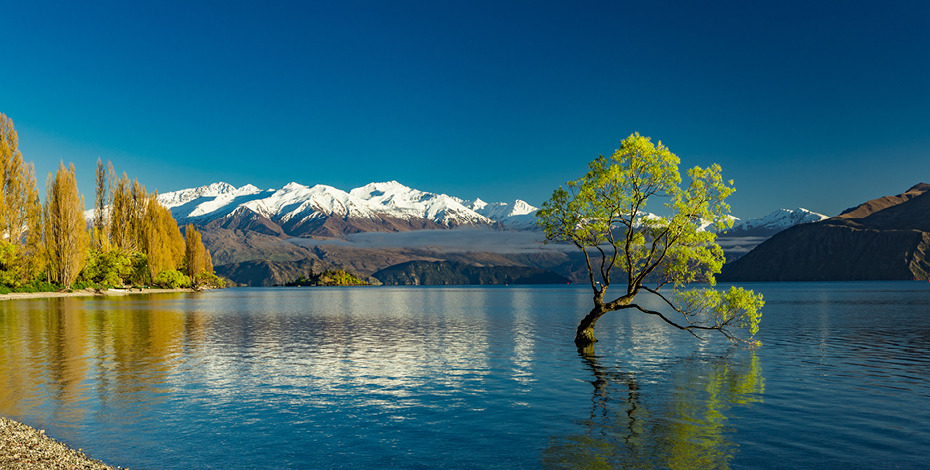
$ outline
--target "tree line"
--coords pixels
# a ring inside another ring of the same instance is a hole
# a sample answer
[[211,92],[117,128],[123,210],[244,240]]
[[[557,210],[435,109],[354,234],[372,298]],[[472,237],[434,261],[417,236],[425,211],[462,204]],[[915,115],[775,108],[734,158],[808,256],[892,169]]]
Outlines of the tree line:
[[23,161],[12,120],[0,112],[0,292],[21,291],[45,291],[76,288],[155,285],[161,287],[220,287],[225,283],[214,274],[210,253],[203,245],[200,233],[189,223],[183,236],[169,209],[157,202],[157,192],[149,193],[137,179],[130,180],[125,172],[118,178],[111,162],[105,167],[99,157],[97,162],[95,200],[93,217],[89,226],[84,214],[85,200],[78,190],[74,165],[61,163],[54,175],[50,172],[46,181],[46,195],[44,204],[40,201],[34,165]]

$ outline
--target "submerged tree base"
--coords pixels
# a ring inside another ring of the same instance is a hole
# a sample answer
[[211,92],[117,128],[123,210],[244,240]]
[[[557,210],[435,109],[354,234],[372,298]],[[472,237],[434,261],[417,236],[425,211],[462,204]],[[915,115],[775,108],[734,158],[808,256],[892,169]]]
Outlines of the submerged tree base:
[[598,340],[594,336],[594,332],[593,327],[589,329],[579,329],[574,340],[577,347],[582,348],[592,347]]

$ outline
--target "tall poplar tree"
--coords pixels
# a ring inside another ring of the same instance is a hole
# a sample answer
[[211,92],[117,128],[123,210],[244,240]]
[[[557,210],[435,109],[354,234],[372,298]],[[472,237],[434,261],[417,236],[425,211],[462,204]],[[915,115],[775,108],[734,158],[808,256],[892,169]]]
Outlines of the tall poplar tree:
[[109,238],[107,218],[106,212],[109,205],[107,173],[103,165],[102,161],[98,156],[96,171],[95,203],[92,233],[92,248],[99,250],[107,250],[109,243]]
[[150,195],[146,207],[146,212],[143,218],[144,248],[147,255],[149,274],[153,280],[161,272],[169,270],[178,270],[185,255],[186,250],[185,241],[181,234],[176,222],[169,209],[157,202],[157,193]]
[[135,250],[134,241],[131,232],[132,205],[131,196],[131,184],[129,179],[124,171],[121,178],[117,180],[111,193],[112,200],[110,210],[110,216],[109,229],[111,242],[114,248],[129,251]]
[[0,235],[7,241],[18,246],[22,245],[28,210],[36,195],[34,169],[31,163],[24,163],[22,156],[18,149],[18,136],[13,126],[12,121],[0,112],[0,186],[2,190],[0,198]]
[[198,275],[205,271],[205,248],[202,242],[200,233],[194,228],[193,224],[188,224],[185,230],[186,241],[187,274],[192,280]]
[[39,228],[40,208],[33,164],[24,162],[18,147],[18,136],[14,128],[12,120],[0,112],[0,245],[5,245],[3,252],[7,254],[2,261],[0,269],[9,273],[19,271],[15,276],[19,282],[27,280],[34,271],[30,267],[36,265],[34,257],[39,255],[39,241],[31,238],[42,238],[30,236],[29,244],[24,238],[27,232],[31,235],[35,235],[35,229]]
[[78,192],[73,162],[67,169],[62,161],[54,178],[50,172],[46,184],[47,197],[44,211],[45,219],[45,235],[49,273],[55,281],[64,286],[71,286],[84,265],[88,255],[88,240],[83,212],[84,208],[84,198]]

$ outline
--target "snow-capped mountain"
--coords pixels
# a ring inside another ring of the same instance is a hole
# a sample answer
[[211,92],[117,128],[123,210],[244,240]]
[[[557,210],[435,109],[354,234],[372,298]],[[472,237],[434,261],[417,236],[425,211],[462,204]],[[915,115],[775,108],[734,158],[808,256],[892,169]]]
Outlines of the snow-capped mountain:
[[462,201],[463,204],[470,209],[494,221],[500,222],[507,227],[519,230],[532,230],[537,228],[535,214],[538,209],[522,200],[518,199],[512,204],[503,202],[491,203],[487,203],[479,198],[471,201]]
[[736,221],[731,229],[726,231],[726,235],[731,236],[769,236],[795,225],[806,223],[817,222],[829,218],[828,216],[810,211],[802,208],[795,209],[779,209],[763,217],[748,219],[744,221]]
[[265,233],[273,233],[283,236],[308,236],[341,237],[350,233],[366,231],[399,231],[429,228],[450,228],[460,226],[499,226],[518,230],[535,228],[535,215],[536,208],[519,199],[513,203],[485,203],[479,199],[467,201],[451,196],[412,189],[395,181],[372,183],[348,192],[326,185],[306,186],[295,182],[278,189],[261,190],[250,184],[239,188],[223,183],[160,194],[157,199],[172,211],[173,216],[180,224],[191,223],[227,228],[262,227]]
[[447,226],[468,225],[491,225],[495,220],[487,217],[463,205],[460,199],[441,194],[424,192],[407,187],[395,181],[383,183],[371,183],[365,186],[351,190],[350,195],[369,202],[379,211],[401,219],[424,218]]

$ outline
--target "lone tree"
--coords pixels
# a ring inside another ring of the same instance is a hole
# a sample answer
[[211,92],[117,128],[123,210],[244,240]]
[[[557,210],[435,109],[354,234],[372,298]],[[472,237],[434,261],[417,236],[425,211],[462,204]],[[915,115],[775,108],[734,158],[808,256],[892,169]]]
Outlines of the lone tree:
[[[751,338],[758,330],[763,302],[761,294],[734,287],[723,293],[711,288],[686,290],[686,284],[702,281],[713,286],[724,261],[723,251],[715,241],[716,233],[701,227],[728,228],[733,225],[725,199],[734,191],[732,181],[723,182],[719,165],[689,170],[690,183],[682,190],[678,166],[680,159],[659,142],[658,147],[647,138],[634,133],[622,142],[610,158],[600,156],[589,164],[589,172],[582,178],[567,183],[568,189],[558,188],[537,213],[538,224],[545,232],[547,242],[570,242],[584,252],[595,307],[580,321],[575,338],[576,346],[587,347],[597,341],[594,335],[596,322],[607,312],[630,309],[656,316],[673,326],[699,337],[701,331],[718,331],[730,339],[746,341],[731,332],[732,328],[747,328]],[[652,294],[662,300],[674,313],[668,314],[647,308],[635,301],[640,293]],[[649,198],[663,198],[670,216],[660,217],[644,212]],[[624,291],[611,301],[606,295],[618,270]]]

